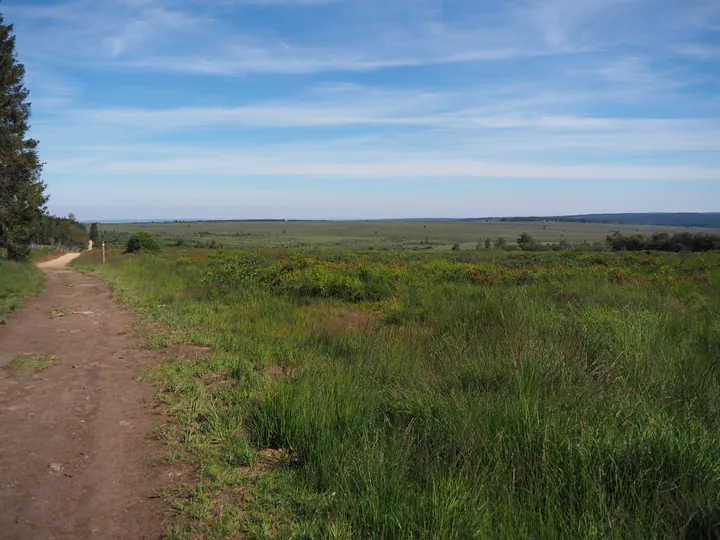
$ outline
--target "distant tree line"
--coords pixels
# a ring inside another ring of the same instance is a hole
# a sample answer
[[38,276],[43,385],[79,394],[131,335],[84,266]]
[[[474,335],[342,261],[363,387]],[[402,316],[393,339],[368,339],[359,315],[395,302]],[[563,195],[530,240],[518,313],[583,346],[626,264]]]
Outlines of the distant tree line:
[[607,236],[607,243],[612,251],[626,250],[631,251],[647,250],[652,251],[695,251],[700,252],[720,250],[720,235],[714,235],[706,233],[690,233],[686,232],[673,234],[661,233],[646,237],[642,235],[623,235],[619,231]]
[[557,216],[521,216],[499,217],[469,218],[447,221],[478,222],[537,222],[578,223],[618,224],[631,225],[699,227],[714,228],[720,227],[720,212],[709,213],[630,213],[608,214],[592,214]]
[[33,240],[36,245],[52,246],[58,248],[77,248],[81,249],[87,246],[88,238],[88,234],[85,226],[78,222],[72,214],[67,217],[59,217],[48,215],[43,215],[41,219],[40,225]]
[[517,239],[517,246],[523,251],[563,251],[571,248],[587,250],[588,251],[597,251],[597,246],[587,243],[574,245],[569,243],[566,239],[562,238],[558,243],[552,243],[546,244],[538,242],[530,235],[524,231]]
[[516,246],[508,245],[505,239],[500,237],[495,240],[488,238],[478,241],[476,250],[486,250],[495,249],[509,251],[515,250],[530,251],[560,251],[572,249],[578,251],[644,251],[692,251],[699,252],[720,250],[720,236],[706,233],[691,233],[687,232],[671,234],[661,233],[646,237],[642,235],[627,235],[617,232],[607,236],[605,242],[588,242],[570,243],[564,238],[556,243],[544,243],[538,242],[529,234],[523,231],[516,240]]
[[[208,219],[204,219],[200,220],[180,220],[164,221],[161,223],[233,223],[273,223],[295,221],[309,221],[307,220],[296,220],[274,219],[220,219],[216,220]],[[156,221],[152,221],[149,223],[157,223]]]

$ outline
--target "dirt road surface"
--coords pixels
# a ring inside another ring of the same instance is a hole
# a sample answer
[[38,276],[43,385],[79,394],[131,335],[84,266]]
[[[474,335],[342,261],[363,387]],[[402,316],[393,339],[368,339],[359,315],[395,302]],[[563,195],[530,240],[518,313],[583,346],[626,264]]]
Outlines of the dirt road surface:
[[38,268],[44,269],[57,268],[63,268],[67,266],[71,261],[79,257],[82,253],[68,253],[66,254],[54,259],[38,264]]
[[165,509],[161,501],[154,496],[155,490],[167,483],[167,470],[158,463],[164,449],[148,435],[162,418],[153,413],[153,388],[135,379],[142,367],[153,362],[153,353],[141,349],[142,342],[132,331],[132,317],[117,307],[104,284],[95,278],[63,267],[75,254],[70,255],[43,265],[47,278],[47,289],[38,297],[30,300],[0,328],[0,368],[21,354],[46,354],[55,356],[55,365],[36,373],[21,373],[0,369],[0,539],[131,539],[156,538],[161,535]]

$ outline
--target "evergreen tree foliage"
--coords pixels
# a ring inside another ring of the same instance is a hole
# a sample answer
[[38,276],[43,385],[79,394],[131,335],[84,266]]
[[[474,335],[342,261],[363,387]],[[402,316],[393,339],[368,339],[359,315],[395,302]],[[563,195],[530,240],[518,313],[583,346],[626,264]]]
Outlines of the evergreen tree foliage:
[[30,103],[27,99],[29,94],[23,83],[25,68],[17,59],[15,51],[15,37],[13,33],[13,26],[4,24],[4,17],[0,13],[0,251],[6,251],[8,258],[22,260],[29,259],[30,246],[39,228],[47,199],[44,193],[45,186],[40,179],[42,166],[37,153],[38,141],[26,137],[29,127],[28,122],[31,112]]
[[99,239],[99,235],[98,224],[96,223],[92,223],[90,228],[89,237],[93,242],[97,242]]
[[86,228],[75,220],[69,217],[65,218],[48,215],[44,215],[41,220],[41,224],[33,240],[34,243],[38,245],[51,246],[57,249],[69,248],[72,249],[83,249],[87,246],[88,236]]

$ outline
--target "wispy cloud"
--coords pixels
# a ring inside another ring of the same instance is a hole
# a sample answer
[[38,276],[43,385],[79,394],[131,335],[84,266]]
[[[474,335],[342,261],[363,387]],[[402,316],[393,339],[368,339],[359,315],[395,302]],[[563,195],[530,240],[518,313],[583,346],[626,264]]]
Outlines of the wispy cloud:
[[131,49],[141,46],[159,32],[167,31],[178,32],[186,30],[203,21],[203,19],[189,16],[179,11],[173,11],[162,8],[152,7],[141,11],[138,16],[130,19],[112,34],[104,39],[103,43],[109,47],[112,57],[114,58]]
[[[648,144],[661,142],[657,147],[706,149],[720,146],[720,120],[693,116],[662,118],[643,116],[626,117],[595,113],[594,109],[600,102],[612,107],[616,96],[608,100],[606,89],[581,93],[553,92],[526,94],[524,90],[511,87],[482,88],[454,91],[392,90],[352,85],[325,84],[303,95],[273,100],[258,100],[246,105],[163,108],[64,109],[64,113],[69,124],[103,126],[113,131],[118,127],[148,133],[156,132],[185,133],[199,128],[220,129],[232,140],[232,130],[297,128],[316,129],[363,127],[377,130],[385,127],[418,130],[418,137],[425,137],[426,130],[444,130],[444,139],[456,139],[459,146],[465,141],[487,136],[502,138],[508,147],[522,152],[534,138],[542,137],[546,147],[548,138],[560,148],[587,146],[612,145],[613,135],[626,148],[649,148]],[[662,84],[655,79],[647,80],[644,70],[640,77],[646,97],[648,89],[656,86],[665,91],[675,86]],[[515,134],[515,143],[509,144],[508,133]]]
[[[249,128],[323,128],[361,126],[386,126],[440,128],[462,131],[454,135],[467,139],[491,133],[506,140],[502,132],[521,131],[525,140],[516,144],[516,150],[526,149],[533,137],[561,136],[551,140],[558,148],[594,146],[601,140],[604,146],[613,147],[613,136],[623,141],[625,148],[649,148],[653,142],[658,149],[671,148],[720,149],[720,122],[693,118],[660,119],[650,118],[623,118],[555,115],[549,114],[476,114],[472,109],[437,112],[411,105],[342,106],[306,104],[260,104],[246,107],[228,108],[184,108],[169,110],[114,109],[89,111],[71,111],[76,118],[86,117],[89,122],[113,126],[123,126],[149,131],[175,131],[190,130],[202,127]],[[542,146],[549,146],[546,138]]]
[[[720,167],[680,166],[614,166],[593,164],[589,165],[550,165],[542,163],[509,163],[442,159],[434,160],[399,160],[380,162],[310,162],[302,159],[277,161],[273,162],[250,157],[223,154],[221,158],[213,157],[192,157],[152,160],[85,163],[82,174],[129,174],[144,175],[161,174],[186,175],[211,174],[241,178],[267,176],[306,179],[310,177],[323,177],[337,179],[361,178],[371,181],[384,181],[390,179],[404,179],[410,181],[420,179],[509,179],[568,180],[580,181],[613,180],[720,181]],[[57,172],[62,171],[63,165],[61,161],[54,166]],[[76,163],[69,163],[73,169]]]
[[673,47],[673,50],[679,54],[704,59],[715,59],[720,58],[720,46],[703,45],[693,44],[684,44]]
[[[178,181],[176,203],[197,198],[197,184],[219,193],[238,182],[292,182],[318,194],[317,181],[343,189],[342,185],[404,185],[418,178],[426,187],[452,181],[463,187],[452,201],[462,206],[476,180],[499,188],[518,179],[591,186],[597,196],[603,182],[702,182],[706,186],[720,180],[720,82],[708,67],[718,56],[716,33],[720,3],[698,0],[687,5],[649,0],[532,0],[475,2],[471,0],[130,0],[51,0],[29,3],[24,0],[3,0],[3,13],[17,25],[19,54],[27,66],[34,107],[33,134],[40,139],[46,179],[54,186],[74,186],[87,177],[118,191],[120,183]],[[266,188],[256,193],[258,206],[269,192]]]
[[636,0],[586,0],[582,1],[568,0],[532,0],[521,3],[517,11],[520,20],[525,23],[528,27],[538,33],[547,44],[554,47],[569,46],[591,46],[607,42],[607,36],[600,36],[597,32],[600,20],[608,20]]
[[158,0],[109,0],[101,2],[86,0],[70,0],[69,2],[26,5],[9,2],[4,9],[9,15],[20,19],[21,23],[34,21],[44,29],[25,44],[21,38],[22,51],[27,56],[58,65],[79,64],[102,60],[107,61],[118,57],[125,53],[143,54],[147,50],[170,45],[186,36],[189,30],[203,23],[209,24],[213,19],[200,14],[191,14],[183,10],[166,6]]
[[[299,96],[273,100],[260,100],[248,105],[164,108],[119,108],[87,109],[65,108],[59,119],[43,127],[50,141],[61,140],[46,171],[51,174],[118,174],[213,174],[238,177],[255,176],[321,177],[390,179],[431,178],[528,178],[593,180],[598,179],[716,180],[720,161],[720,119],[698,117],[659,118],[614,116],[591,114],[601,100],[604,92],[527,94],[517,89],[501,87],[450,92],[397,90],[327,83]],[[192,138],[199,133],[214,133],[212,142],[188,145],[168,142]],[[68,128],[85,135],[86,143],[66,137]],[[285,139],[285,143],[267,143],[267,137]],[[610,167],[614,159],[624,162],[621,168]],[[127,145],[132,141],[144,141],[143,146]],[[360,131],[348,136],[348,129]],[[63,128],[52,130],[56,122]]]
[[288,48],[286,44],[280,43],[274,45],[254,46],[237,46],[230,48],[222,57],[202,56],[194,56],[179,58],[168,56],[149,57],[119,63],[120,67],[215,75],[244,75],[253,73],[307,74],[329,72],[364,72],[403,67],[411,67],[474,62],[484,60],[497,60],[531,56],[539,54],[530,50],[512,49],[497,49],[471,50],[443,55],[373,56],[351,51],[328,52],[322,49],[309,49],[298,47]]
[[[648,6],[648,0],[525,0],[515,3],[484,4],[485,8],[469,10],[461,22],[442,16],[446,9],[440,0],[407,1],[391,0],[384,2],[348,0],[228,0],[210,3],[193,0],[109,0],[101,2],[83,0],[27,5],[15,0],[8,0],[3,10],[22,21],[37,21],[45,26],[42,33],[24,45],[28,53],[59,63],[77,63],[94,67],[156,70],[221,75],[240,75],[257,72],[298,74],[347,71],[361,72],[383,69],[569,54],[606,50],[619,44],[612,26],[625,29],[641,6]],[[333,19],[333,24],[316,24],[312,37],[299,33],[281,36],[256,25],[243,9],[284,8],[293,6],[316,7]],[[682,18],[706,16],[710,7],[704,4],[686,9]],[[628,29],[624,40],[641,47],[648,35]],[[701,44],[688,49],[688,54],[705,50]]]
[[338,3],[346,1],[347,0],[221,0],[221,2],[227,5],[237,4],[240,5],[245,4],[263,6],[314,6]]
[[[63,23],[51,27],[27,45],[28,52],[44,59],[95,67],[156,70],[221,75],[239,75],[262,72],[299,74],[342,71],[361,72],[392,68],[461,63],[573,53],[583,49],[573,45],[569,39],[556,40],[532,37],[527,31],[523,15],[512,10],[506,11],[502,27],[484,22],[482,15],[474,19],[479,27],[469,29],[431,18],[436,9],[422,9],[422,2],[407,8],[401,0],[362,9],[362,3],[346,0],[246,0],[208,4],[182,2],[170,3],[153,0],[134,2],[115,0],[99,3],[82,0],[72,0],[68,3],[27,6],[10,4],[10,12],[24,19]],[[230,25],[222,21],[229,5],[239,9],[254,6],[331,6],[342,3],[342,17],[337,25],[318,26],[316,39],[299,39],[295,36],[278,37],[245,24],[241,13],[238,25]],[[578,12],[598,12],[600,6],[592,10],[570,10]],[[357,20],[365,30],[358,33]]]

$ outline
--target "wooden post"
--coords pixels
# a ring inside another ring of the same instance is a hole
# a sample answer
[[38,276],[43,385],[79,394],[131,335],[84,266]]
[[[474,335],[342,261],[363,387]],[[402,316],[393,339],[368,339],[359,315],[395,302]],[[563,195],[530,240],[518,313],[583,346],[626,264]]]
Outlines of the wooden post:
[[102,241],[102,261],[104,265],[106,260],[105,251],[105,243],[106,242]]

